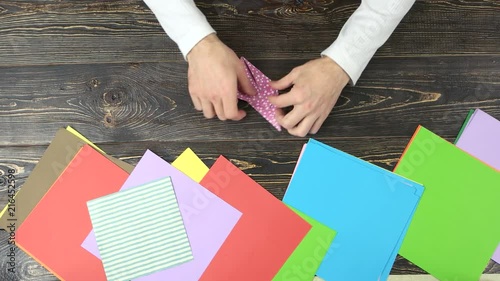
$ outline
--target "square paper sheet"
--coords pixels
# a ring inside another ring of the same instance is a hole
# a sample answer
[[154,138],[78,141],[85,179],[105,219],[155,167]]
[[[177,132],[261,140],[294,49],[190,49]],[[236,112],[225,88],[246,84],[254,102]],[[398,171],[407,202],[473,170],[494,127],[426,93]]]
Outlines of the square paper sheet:
[[174,191],[169,176],[146,184],[89,201],[87,204],[103,264],[108,280],[129,280],[150,274],[192,260],[193,256]]
[[220,156],[201,182],[203,186],[242,212],[242,216],[200,279],[202,281],[243,281],[272,280],[309,231],[312,226],[224,157]]
[[[273,281],[306,280],[313,280],[319,266],[324,257],[327,253],[329,249],[336,232],[328,227],[318,222],[310,217],[291,207],[290,208],[296,213],[305,220],[312,226],[310,230],[298,246],[288,258],[277,274],[274,276]],[[186,149],[173,163],[177,168],[192,178],[197,178],[205,176],[209,169],[198,157],[191,149]]]
[[[457,147],[459,147],[487,164],[500,171],[500,120],[495,119],[494,117],[479,109],[471,110],[455,143]],[[500,263],[500,244],[492,257],[495,262]]]
[[440,280],[479,280],[481,274],[487,265],[500,239],[500,224],[496,223],[498,219],[498,208],[500,200],[500,173],[464,151],[436,135],[423,127],[419,127],[407,147],[394,172],[413,180],[423,183],[426,189],[409,228],[400,251],[401,255],[410,261]]
[[[183,264],[136,279],[143,281],[183,280],[190,281],[198,280],[241,216],[241,212],[231,206],[161,158],[152,152],[147,150],[123,186],[121,190],[125,190],[169,175],[171,178],[192,250],[194,259]],[[99,253],[95,239],[94,232],[90,232],[81,246],[99,258]]]
[[[9,205],[6,205],[4,209],[0,212],[0,228],[6,229],[9,224],[8,219],[15,218],[18,229],[29,214],[47,192],[78,152],[88,140],[86,139],[72,128],[68,126],[68,129],[59,129],[50,144],[22,187],[15,195],[15,212],[12,218],[7,211]],[[132,172],[133,166],[118,159],[105,155],[109,159],[128,173]],[[98,149],[97,150],[102,153],[102,150]]]
[[118,191],[128,177],[127,173],[104,156],[86,144],[76,155],[59,177],[24,221],[16,233],[16,245],[29,254],[62,280],[90,280],[94,281],[107,280],[101,261],[80,246],[82,240],[92,228],[86,202]]
[[[405,233],[424,189],[421,185],[401,177],[367,162],[311,139],[303,151],[283,201],[329,227],[336,230],[337,234],[317,273],[318,276],[326,280],[352,280],[352,273],[356,272],[357,280],[386,280],[390,272]],[[361,252],[367,265],[359,272],[359,256]]]

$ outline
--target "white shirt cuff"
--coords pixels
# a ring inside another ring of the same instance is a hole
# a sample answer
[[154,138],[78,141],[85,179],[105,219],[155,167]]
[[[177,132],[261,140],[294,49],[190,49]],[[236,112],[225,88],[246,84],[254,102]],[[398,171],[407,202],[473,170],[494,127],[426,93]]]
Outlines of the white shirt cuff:
[[144,1],[156,16],[160,24],[169,37],[177,44],[185,59],[187,55],[196,44],[208,35],[216,31],[211,27],[203,13],[198,9],[193,0],[144,0]]
[[371,57],[366,58],[361,61],[359,59],[355,59],[351,53],[349,53],[349,46],[341,41],[337,40],[320,54],[323,56],[326,56],[333,60],[347,73],[350,78],[350,84],[355,85],[360,77],[364,69],[368,63]]
[[216,33],[214,29],[207,23],[207,25],[202,25],[194,26],[182,37],[177,40],[178,47],[183,55],[185,60],[187,60],[187,56],[190,51],[203,39],[207,36],[213,33]]

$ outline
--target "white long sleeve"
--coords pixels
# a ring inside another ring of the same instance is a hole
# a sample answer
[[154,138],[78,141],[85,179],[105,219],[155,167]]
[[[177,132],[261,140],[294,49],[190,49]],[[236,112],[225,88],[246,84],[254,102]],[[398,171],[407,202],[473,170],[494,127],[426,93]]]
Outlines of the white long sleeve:
[[414,4],[415,0],[362,0],[361,4],[344,25],[337,38],[332,45],[322,52],[322,55],[329,57],[342,67],[351,78],[351,83],[355,84],[363,71],[379,47],[384,44],[402,19]]
[[201,11],[196,6],[193,0],[144,0],[144,1],[156,16],[160,24],[170,38],[177,44],[185,59],[187,55],[196,44],[208,35],[216,32],[210,25]]
[[[351,83],[355,84],[368,63],[378,49],[385,43],[399,23],[413,5],[416,0],[362,0],[361,4],[344,25],[337,38],[321,55],[330,57],[344,69],[351,79]],[[202,39],[211,33],[215,32],[199,9],[195,5],[193,0],[144,0],[156,16],[163,28],[171,39],[176,42],[185,58],[190,50]]]

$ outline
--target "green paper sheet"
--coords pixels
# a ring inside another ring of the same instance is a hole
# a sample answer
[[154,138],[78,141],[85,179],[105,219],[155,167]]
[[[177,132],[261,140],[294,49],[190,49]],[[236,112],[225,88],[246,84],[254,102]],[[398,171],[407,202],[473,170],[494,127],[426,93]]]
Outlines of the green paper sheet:
[[470,120],[470,119],[474,113],[475,110],[474,109],[470,109],[462,126],[456,138],[455,143],[456,145],[456,143],[461,136],[463,132],[467,126]]
[[335,231],[292,207],[287,205],[291,209],[310,224],[312,227],[295,250],[290,256],[277,274],[273,279],[273,281],[292,281],[313,280],[314,277],[320,265],[328,251],[333,240],[336,235]]
[[494,222],[498,220],[498,202],[500,202],[500,173],[438,136],[423,127],[419,127],[416,132],[396,168],[395,173],[421,183],[425,186],[425,190],[410,226],[399,253],[407,259],[431,274],[439,280],[460,281],[467,281],[478,280],[499,242],[500,234],[500,224]]

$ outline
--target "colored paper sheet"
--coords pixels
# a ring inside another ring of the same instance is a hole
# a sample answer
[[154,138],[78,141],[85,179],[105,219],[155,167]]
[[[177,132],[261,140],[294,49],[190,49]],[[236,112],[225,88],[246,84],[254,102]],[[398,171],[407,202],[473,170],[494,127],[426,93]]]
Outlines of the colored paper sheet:
[[271,280],[277,273],[311,228],[311,225],[304,220],[266,190],[221,155],[201,182],[203,186],[242,212],[242,216],[200,279],[202,281],[209,281],[216,280],[220,281],[231,280],[247,281],[264,280]]
[[[334,237],[336,232],[320,223],[294,208],[289,207],[312,226],[310,230],[298,246],[293,252],[282,267],[273,280],[276,281],[312,280],[320,264],[327,252]],[[188,175],[194,175],[203,177],[209,170],[192,150],[187,149],[171,164],[183,172]],[[177,163],[183,163],[184,165],[175,166]]]
[[[369,163],[311,139],[305,147],[292,179],[284,197],[283,201],[338,232],[335,239],[316,275],[326,280],[352,280],[352,273],[356,272],[360,280],[386,280],[390,272],[408,225],[423,192],[423,186]],[[359,255],[363,255],[366,266],[359,272]]]
[[[86,143],[80,138],[65,129],[59,129],[51,143],[19,191],[15,194],[15,204],[10,206],[6,205],[2,211],[0,217],[0,227],[6,229],[10,223],[15,222],[17,228],[19,228],[29,214],[53,184],[76,154],[83,146]],[[130,172],[134,166],[109,156],[105,156],[126,171]]]
[[[191,249],[170,177],[166,177],[155,181],[89,201],[87,204],[103,264],[108,281],[129,280],[140,277],[184,263],[193,259]],[[138,202],[148,202],[142,205]],[[142,247],[136,247],[139,242]]]
[[419,127],[406,149],[395,170],[396,173],[424,184],[427,189],[416,211],[401,248],[400,254],[435,277],[440,280],[478,280],[489,261],[500,239],[500,224],[491,222],[497,220],[498,206],[500,199],[500,173],[464,151],[436,135],[423,127]]
[[282,267],[276,276],[271,280],[276,281],[290,281],[313,280],[320,265],[330,248],[336,233],[335,231],[296,209],[290,207],[292,210],[305,220],[312,226],[310,230]]
[[457,146],[496,169],[500,171],[500,121],[491,116],[479,109],[477,109],[472,114],[466,123],[464,124],[462,132],[455,142],[456,146]]
[[209,170],[209,169],[195,153],[189,148],[188,148],[172,163],[172,167],[173,166],[188,176],[195,181],[199,183]]
[[87,144],[94,148],[96,150],[102,153],[103,154],[105,154],[105,152],[96,145],[93,143],[83,135],[76,130],[70,126],[68,126],[67,125],[66,130],[70,132],[82,140]]
[[457,142],[464,130],[467,126],[471,117],[474,115],[475,110],[471,109],[470,109],[462,126],[457,136],[456,140]]
[[[455,143],[457,147],[461,148],[470,154],[476,157],[497,170],[500,170],[500,121],[489,115],[485,112],[479,109],[470,111],[459,134]],[[500,264],[500,244],[491,258],[496,262]]]
[[[121,190],[125,190],[170,175],[191,246],[194,259],[188,262],[135,280],[198,280],[229,234],[233,229],[241,216],[241,212],[210,192],[152,152],[147,150],[123,186]],[[99,253],[96,242],[94,232],[91,232],[81,246],[99,258]]]
[[271,80],[266,76],[246,59],[242,57],[241,60],[244,63],[247,76],[250,81],[252,85],[256,90],[257,94],[253,96],[247,95],[243,93],[238,93],[238,98],[247,102],[258,112],[270,123],[279,131],[281,131],[281,127],[278,122],[275,116],[277,108],[268,100],[268,96],[277,96],[279,91],[274,89],[268,84]]
[[87,201],[118,191],[129,175],[126,172],[88,145],[84,145],[25,220],[16,233],[16,245],[22,249],[49,270],[61,280],[107,280],[101,261],[79,246],[82,240],[92,227],[86,204]]

